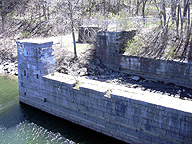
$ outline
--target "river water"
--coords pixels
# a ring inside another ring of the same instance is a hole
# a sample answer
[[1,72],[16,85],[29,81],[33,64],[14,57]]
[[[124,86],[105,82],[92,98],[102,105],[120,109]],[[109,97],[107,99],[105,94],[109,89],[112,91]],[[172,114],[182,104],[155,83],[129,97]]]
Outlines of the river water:
[[56,117],[36,109],[26,105],[19,103],[18,88],[18,83],[16,77],[4,76],[0,76],[0,144],[58,144],[65,143],[74,144],[78,143],[85,144],[119,144],[124,142],[122,142],[107,136],[98,133],[80,126]]

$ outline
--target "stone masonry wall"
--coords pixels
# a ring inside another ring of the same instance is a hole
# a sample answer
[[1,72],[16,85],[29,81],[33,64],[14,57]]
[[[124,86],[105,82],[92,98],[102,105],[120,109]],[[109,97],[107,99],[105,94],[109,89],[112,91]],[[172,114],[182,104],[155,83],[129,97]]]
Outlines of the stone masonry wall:
[[[80,78],[77,86],[74,77],[68,75],[52,72],[53,69],[47,66],[41,67],[38,65],[45,65],[44,61],[54,67],[54,62],[51,53],[52,49],[51,48],[52,43],[32,44],[21,42],[17,42],[18,48],[19,82],[19,93],[20,101],[27,104],[54,115],[102,133],[129,143],[160,143],[164,144],[171,143],[177,143],[179,144],[184,143],[188,144],[192,143],[192,102],[179,99],[163,95],[151,93],[146,91],[139,91],[134,89],[102,82]],[[47,57],[42,63],[40,57],[44,57],[46,55],[52,58]],[[47,50],[42,52],[42,48]],[[42,53],[38,53],[39,49]]]
[[109,68],[115,71],[119,71],[120,65],[120,59],[119,54],[124,47],[127,42],[128,41],[132,39],[132,38],[136,33],[136,31],[134,30],[132,31],[125,32],[127,31],[121,32],[108,32],[110,31],[99,32],[97,35],[97,41],[96,54],[99,59],[100,57],[100,59],[104,65],[105,65]]
[[160,60],[151,59],[133,56],[128,56],[121,54],[121,49],[124,48],[123,44],[124,44],[129,40],[135,35],[135,31],[125,32],[107,32],[106,31],[98,33],[97,38],[97,44],[96,53],[97,57],[101,60],[106,67],[115,71],[131,74],[140,76],[148,79],[162,81],[166,83],[173,83],[177,85],[184,86],[190,88],[192,88],[192,64],[190,63],[172,61]]
[[53,59],[54,56],[52,54],[53,50],[52,48],[53,42],[36,43],[24,41],[18,41],[17,44],[17,49],[18,69],[18,73],[19,91],[19,95],[21,96],[25,96],[30,95],[32,99],[43,99],[43,98],[40,92],[43,88],[42,83],[42,76],[46,75],[50,73],[54,70],[55,63]]
[[131,56],[127,56],[123,55],[121,56],[120,67],[120,71],[124,73],[126,73],[138,75],[145,78],[155,80],[162,81],[166,83],[174,83],[174,84],[190,88],[192,88],[192,64],[190,63],[184,63],[172,61],[158,60],[151,59],[139,57]]

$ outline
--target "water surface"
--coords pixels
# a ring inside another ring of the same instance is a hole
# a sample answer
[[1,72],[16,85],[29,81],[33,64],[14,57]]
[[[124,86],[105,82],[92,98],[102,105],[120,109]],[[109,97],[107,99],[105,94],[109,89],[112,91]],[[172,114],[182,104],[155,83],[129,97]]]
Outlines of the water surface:
[[0,144],[45,144],[43,143],[50,144],[62,144],[60,143],[74,144],[78,143],[85,144],[119,144],[124,142],[122,142],[107,136],[98,133],[65,120],[56,117],[26,105],[19,103],[18,88],[18,83],[16,77],[6,76],[0,76]]

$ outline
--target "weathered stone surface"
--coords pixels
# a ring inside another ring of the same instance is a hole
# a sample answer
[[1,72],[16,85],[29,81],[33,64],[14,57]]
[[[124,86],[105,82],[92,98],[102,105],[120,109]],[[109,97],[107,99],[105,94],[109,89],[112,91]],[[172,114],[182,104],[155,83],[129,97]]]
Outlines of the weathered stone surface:
[[191,70],[191,63],[184,63],[172,61],[158,60],[144,58],[140,57],[132,56],[121,55],[121,59],[120,66],[121,72],[135,75],[143,77],[143,78],[155,81],[161,81],[167,83],[172,83],[178,85],[187,87],[192,88],[192,74],[190,68]]
[[106,67],[113,70],[114,71],[118,71],[123,73],[127,73],[127,74],[139,76],[146,79],[156,81],[161,81],[165,83],[172,83],[176,85],[192,88],[192,64],[189,62],[183,62],[169,61],[157,59],[155,60],[141,57],[133,56],[122,55],[121,50],[126,46],[126,42],[130,40],[135,34],[136,31],[132,30],[134,31],[124,32],[111,32],[107,31],[99,32],[97,35],[97,43],[96,54],[97,56]]
[[96,60],[95,64],[98,65],[102,64],[101,63],[99,59],[96,59]]
[[98,70],[100,74],[103,74],[105,70],[99,67],[98,66]]
[[[53,70],[54,64],[52,60],[53,57],[43,60],[51,65],[49,67],[42,65],[41,61],[32,61],[32,56],[35,57],[41,58],[41,55],[45,55],[46,51],[42,52],[40,55],[36,52],[39,47],[47,48],[51,48],[52,44],[28,44],[24,45],[24,53],[21,52],[21,43],[18,43],[18,47],[19,55],[18,53],[19,85],[19,95],[20,101],[47,112],[54,115],[68,120],[94,130],[100,132],[129,143],[175,143],[179,144],[182,143],[190,144],[192,137],[191,133],[192,131],[192,101],[186,101],[147,91],[140,91],[136,89],[126,87],[98,81],[86,79],[82,77],[78,78],[72,76],[54,72]],[[117,75],[115,74],[110,77],[114,77]]]
[[83,76],[87,74],[87,68],[82,68],[78,71],[80,71],[80,76]]
[[97,43],[96,54],[97,56],[106,67],[115,71],[119,71],[120,65],[120,57],[121,49],[124,49],[126,46],[127,42],[131,40],[135,34],[137,32],[134,30],[130,31],[113,32],[107,31],[102,31],[97,34]]
[[139,81],[140,79],[140,77],[136,76],[132,76],[131,79],[135,81]]
[[95,65],[90,63],[89,67],[91,67],[89,68],[95,70],[96,68],[96,66]]

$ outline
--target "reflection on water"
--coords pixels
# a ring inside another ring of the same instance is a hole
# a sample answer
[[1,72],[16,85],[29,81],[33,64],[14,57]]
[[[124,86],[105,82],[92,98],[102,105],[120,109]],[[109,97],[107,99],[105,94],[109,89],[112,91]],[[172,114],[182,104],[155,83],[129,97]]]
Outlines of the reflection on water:
[[41,143],[39,144],[48,143],[54,143],[52,144],[59,143],[74,143],[74,142],[67,139],[62,136],[61,135],[60,133],[56,133],[49,131],[41,126],[38,125],[32,122],[26,121],[22,121],[24,122],[21,122],[17,125],[8,129],[2,127],[0,130],[2,131],[0,134],[0,142],[5,144],[12,143],[32,143]]
[[19,104],[18,89],[18,85],[16,77],[4,76],[0,76],[0,143],[3,144],[44,144],[44,143],[49,144],[59,144],[63,143],[72,144],[76,143],[89,144],[117,144],[124,143],[114,139],[95,132],[91,130],[85,128],[74,124],[46,113],[31,107],[23,104]]

